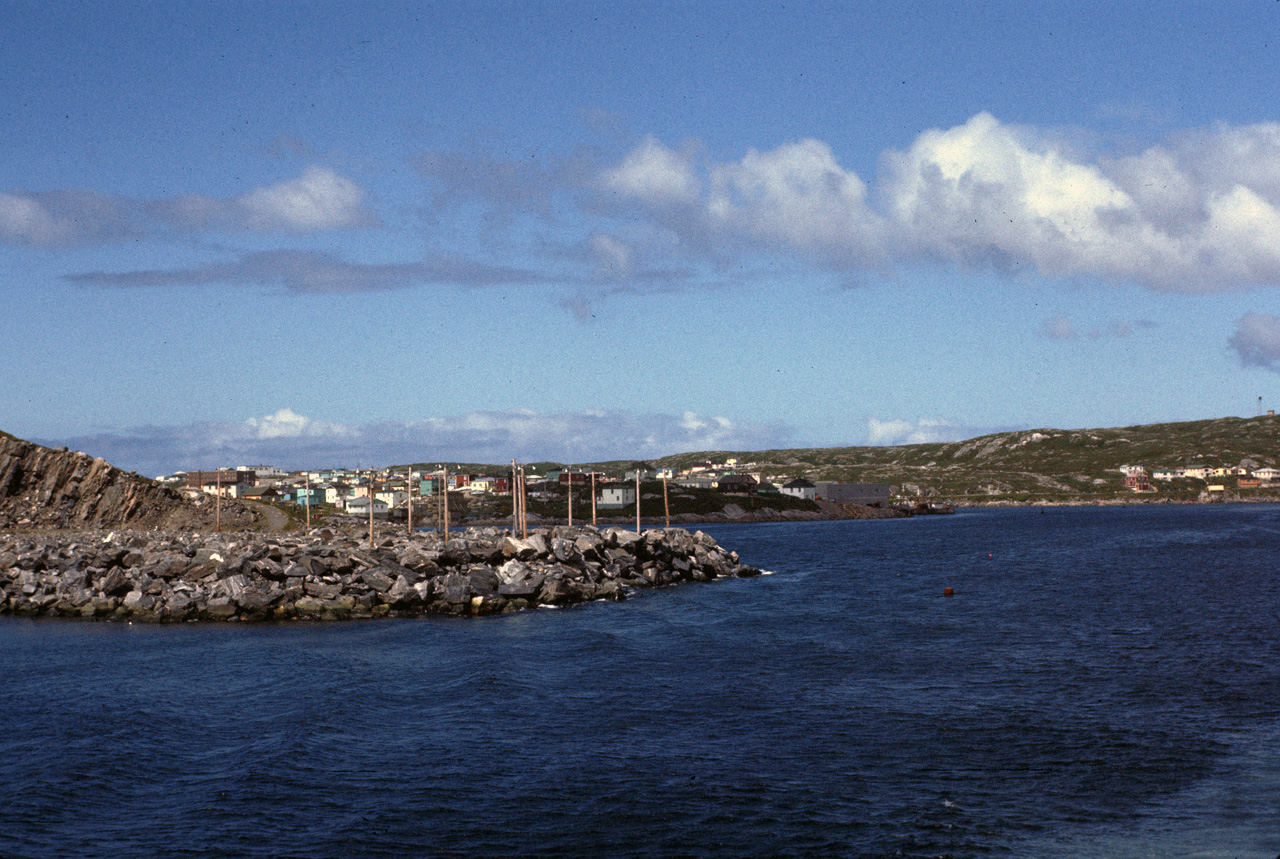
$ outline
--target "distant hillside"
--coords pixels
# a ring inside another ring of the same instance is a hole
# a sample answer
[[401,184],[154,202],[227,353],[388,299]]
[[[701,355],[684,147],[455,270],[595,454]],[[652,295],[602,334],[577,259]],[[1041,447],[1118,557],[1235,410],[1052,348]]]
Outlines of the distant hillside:
[[[0,529],[90,529],[114,527],[213,530],[214,524],[212,505],[188,501],[176,492],[137,475],[121,471],[103,460],[84,453],[48,448],[0,432]],[[255,526],[259,514],[238,503],[224,503],[221,520],[224,528],[237,529]]]
[[[960,442],[920,444],[890,447],[855,447],[744,451],[709,451],[681,454],[650,461],[653,465],[685,468],[700,462],[739,459],[740,469],[819,480],[891,483],[910,495],[918,491],[961,501],[1014,500],[1095,500],[1132,494],[1121,486],[1120,466],[1130,464],[1153,468],[1200,464],[1212,466],[1275,466],[1280,459],[1280,418],[1271,416],[1248,419],[1232,418],[1103,429],[1063,430],[1048,428],[988,435]],[[1162,497],[1194,498],[1206,487],[1203,481],[1184,480],[1158,486]],[[617,469],[620,463],[599,463],[602,468]]]

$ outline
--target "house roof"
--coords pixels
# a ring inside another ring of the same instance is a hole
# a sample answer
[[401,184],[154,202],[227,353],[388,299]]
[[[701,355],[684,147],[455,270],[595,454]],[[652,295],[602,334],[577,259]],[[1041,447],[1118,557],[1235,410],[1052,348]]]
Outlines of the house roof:
[[269,485],[265,486],[256,486],[245,489],[242,495],[249,496],[263,496],[269,494],[279,494],[277,490],[272,486]]

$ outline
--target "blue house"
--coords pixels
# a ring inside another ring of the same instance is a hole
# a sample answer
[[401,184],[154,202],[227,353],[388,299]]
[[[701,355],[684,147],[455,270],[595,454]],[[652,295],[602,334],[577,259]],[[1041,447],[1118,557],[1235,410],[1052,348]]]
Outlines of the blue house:
[[323,488],[312,488],[309,490],[305,488],[299,488],[294,491],[294,502],[300,506],[316,506],[325,502],[325,493]]

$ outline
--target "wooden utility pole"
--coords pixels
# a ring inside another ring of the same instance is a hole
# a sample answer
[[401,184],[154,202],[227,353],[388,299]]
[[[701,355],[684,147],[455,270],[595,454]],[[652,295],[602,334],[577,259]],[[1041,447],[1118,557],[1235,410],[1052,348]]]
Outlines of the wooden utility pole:
[[309,532],[311,526],[311,494],[309,478],[309,472],[308,470],[305,483],[306,505],[306,526]]
[[527,538],[528,525],[527,520],[527,508],[526,477],[523,465],[520,469],[519,479],[520,509],[521,540]]
[[668,479],[664,475],[663,480],[663,488],[665,523],[665,528],[669,530],[670,528],[670,518],[668,492]]
[[369,507],[369,548],[374,549],[374,508],[376,488],[372,474],[370,478],[368,499]]
[[412,536],[412,514],[413,510],[412,499],[413,495],[412,478],[412,464],[407,468],[407,526],[406,535]]
[[595,481],[596,473],[593,469],[590,476],[591,487],[592,526],[597,528],[597,512],[596,489],[596,485]]
[[640,469],[638,465],[635,470],[635,484],[636,506],[636,532],[641,533],[641,503],[640,480]]
[[573,502],[572,479],[572,470],[567,468],[566,473],[568,479],[567,483],[568,489],[567,499],[568,505],[568,526],[572,528],[573,522]]
[[514,459],[511,462],[511,477],[509,486],[512,504],[512,538],[518,538],[519,534],[519,516],[517,486],[517,479],[516,463]]
[[219,466],[215,473],[216,494],[215,507],[215,528],[217,533],[220,533],[221,484],[221,469]]
[[448,472],[446,467],[443,472],[443,492],[442,496],[443,508],[443,533],[444,539],[447,543],[449,531],[448,487]]

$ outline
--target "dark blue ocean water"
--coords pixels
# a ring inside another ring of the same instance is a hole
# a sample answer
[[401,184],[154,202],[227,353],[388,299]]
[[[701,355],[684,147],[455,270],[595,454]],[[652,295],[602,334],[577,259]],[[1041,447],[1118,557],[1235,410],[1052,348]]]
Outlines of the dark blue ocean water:
[[773,575],[650,592],[628,601],[475,620],[433,619],[283,626],[219,625],[154,626],[6,619],[0,622],[0,857],[715,856],[1275,857],[1280,844],[1280,506],[1252,506],[967,511],[910,520],[707,527],[709,533]]

